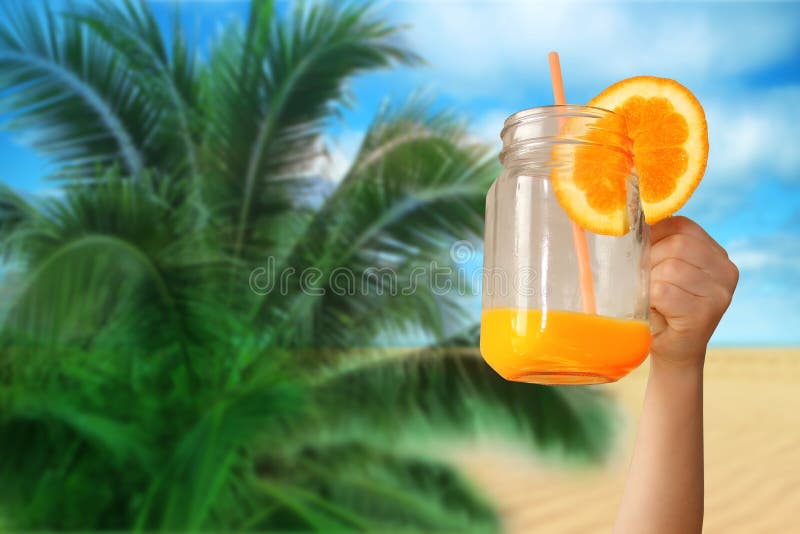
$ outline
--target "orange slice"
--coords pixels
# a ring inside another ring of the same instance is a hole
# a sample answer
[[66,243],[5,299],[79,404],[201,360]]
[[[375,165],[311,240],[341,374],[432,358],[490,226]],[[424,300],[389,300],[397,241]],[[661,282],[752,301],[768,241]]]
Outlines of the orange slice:
[[[652,224],[671,215],[684,205],[699,184],[706,167],[708,151],[707,124],[702,106],[689,90],[674,80],[647,76],[638,76],[621,81],[611,86],[590,101],[588,105],[611,110],[624,121],[624,129],[632,142],[633,166],[638,177],[639,193],[646,222]],[[602,122],[614,119],[603,118],[582,138],[590,143],[573,148],[571,172],[553,172],[553,186],[558,200],[573,220],[588,230],[608,235],[622,235],[628,231],[626,188],[622,159],[603,146],[616,125],[606,128]]]
[[556,197],[571,219],[587,230],[597,233],[611,235],[624,235],[629,229],[627,201],[628,181],[632,178],[633,164],[623,115],[610,113],[599,118],[574,117],[566,119],[560,127],[561,137],[578,142],[557,144],[553,151],[553,159],[556,164],[551,172],[551,180]]

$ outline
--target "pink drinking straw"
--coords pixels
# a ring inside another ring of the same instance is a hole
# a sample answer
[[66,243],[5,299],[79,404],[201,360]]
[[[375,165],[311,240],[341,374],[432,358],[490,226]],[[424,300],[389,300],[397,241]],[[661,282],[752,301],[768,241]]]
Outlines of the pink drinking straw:
[[[578,262],[579,278],[583,309],[584,313],[595,314],[596,310],[589,252],[585,232],[576,222],[572,221],[572,228],[573,240]],[[549,52],[548,57],[555,105],[566,105],[564,89],[559,57],[557,52]]]

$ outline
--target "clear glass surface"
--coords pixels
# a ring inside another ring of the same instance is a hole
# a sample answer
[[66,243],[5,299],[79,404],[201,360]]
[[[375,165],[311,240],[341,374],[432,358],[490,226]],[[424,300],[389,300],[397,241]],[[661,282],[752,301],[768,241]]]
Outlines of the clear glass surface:
[[[554,146],[586,142],[581,137],[597,125],[597,121],[611,112],[594,108],[575,106],[550,106],[523,111],[508,118],[502,133],[503,150],[500,156],[505,170],[488,191],[486,205],[485,248],[482,309],[481,352],[490,365],[506,379],[551,384],[601,383],[616,380],[640,364],[649,352],[650,337],[648,324],[649,250],[649,229],[645,223],[639,200],[636,178],[632,171],[625,179],[630,230],[623,236],[601,235],[584,230],[588,247],[596,309],[591,314],[582,299],[573,223],[556,198],[550,178],[553,167],[571,166],[571,161],[557,161]],[[611,132],[606,150],[629,150],[629,142],[622,132]]]

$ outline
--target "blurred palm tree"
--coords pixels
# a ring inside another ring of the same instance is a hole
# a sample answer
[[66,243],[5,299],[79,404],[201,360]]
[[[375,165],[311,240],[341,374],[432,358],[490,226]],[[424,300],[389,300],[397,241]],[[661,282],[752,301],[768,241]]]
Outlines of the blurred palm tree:
[[[496,529],[496,515],[446,458],[447,444],[502,435],[528,446],[589,460],[603,454],[609,435],[608,407],[593,390],[566,390],[504,383],[483,365],[474,349],[477,333],[461,300],[422,282],[413,292],[385,291],[377,279],[365,277],[371,267],[391,267],[401,288],[413,281],[415,269],[435,259],[445,261],[453,240],[476,238],[481,231],[484,194],[496,170],[486,148],[469,141],[464,124],[450,113],[432,113],[421,99],[383,109],[374,119],[348,173],[320,203],[307,201],[327,152],[322,136],[349,99],[345,83],[359,73],[420,60],[398,41],[400,31],[362,4],[307,4],[282,14],[268,1],[253,1],[246,23],[228,22],[206,51],[185,37],[177,16],[171,31],[164,30],[146,4],[128,2],[71,5],[61,12],[23,2],[6,4],[0,31],[0,110],[12,117],[6,126],[55,163],[63,196],[27,199],[3,185],[0,191],[0,251],[20,275],[5,278],[3,291],[8,297],[0,342],[0,522],[16,528],[210,530],[304,529],[321,531],[406,529],[458,531]],[[302,287],[297,277],[283,290],[260,296],[250,288],[250,275],[270,257],[277,268],[315,273]],[[435,343],[424,349],[369,349],[370,341],[399,332],[424,332]],[[335,277],[344,270],[355,280],[373,280],[366,291],[336,292]],[[460,335],[447,334],[453,323],[465,326]]]

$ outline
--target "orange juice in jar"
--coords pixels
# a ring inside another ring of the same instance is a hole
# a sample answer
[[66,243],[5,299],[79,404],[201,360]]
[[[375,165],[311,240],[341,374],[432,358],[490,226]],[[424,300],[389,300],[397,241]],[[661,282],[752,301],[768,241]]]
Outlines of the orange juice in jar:
[[[627,374],[645,359],[650,347],[648,283],[649,230],[644,219],[631,162],[630,143],[621,120],[611,111],[583,106],[547,106],[518,112],[507,119],[502,132],[503,148],[500,158],[505,169],[487,194],[480,352],[491,367],[506,379],[545,384],[584,384],[612,382]],[[596,195],[587,199],[595,213],[609,213],[598,232],[577,225],[562,208],[559,195],[570,195],[577,180],[585,181]]]

